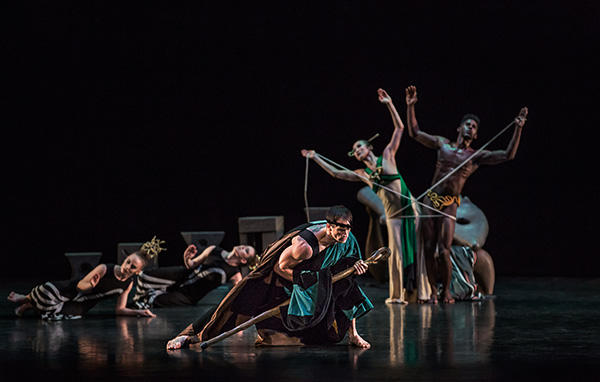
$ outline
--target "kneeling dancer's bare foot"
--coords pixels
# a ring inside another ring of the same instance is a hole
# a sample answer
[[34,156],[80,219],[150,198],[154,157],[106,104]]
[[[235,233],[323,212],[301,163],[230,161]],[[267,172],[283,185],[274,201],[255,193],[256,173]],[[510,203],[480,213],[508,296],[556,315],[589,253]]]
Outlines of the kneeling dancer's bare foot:
[[348,340],[349,344],[361,348],[368,349],[372,346],[358,334],[349,334]]

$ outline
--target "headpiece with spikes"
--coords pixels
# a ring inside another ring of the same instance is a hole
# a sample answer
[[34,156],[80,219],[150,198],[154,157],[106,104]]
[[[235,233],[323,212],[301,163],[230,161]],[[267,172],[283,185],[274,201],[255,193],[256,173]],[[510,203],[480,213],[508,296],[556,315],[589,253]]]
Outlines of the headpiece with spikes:
[[141,245],[140,250],[146,253],[149,258],[153,258],[157,256],[160,252],[165,251],[166,251],[166,248],[162,248],[161,245],[166,243],[164,242],[166,241],[158,239],[155,235],[151,241],[146,242]]
[[249,270],[252,271],[257,268],[261,260],[261,255],[260,257],[257,253],[255,256],[256,257],[253,265],[248,267]]

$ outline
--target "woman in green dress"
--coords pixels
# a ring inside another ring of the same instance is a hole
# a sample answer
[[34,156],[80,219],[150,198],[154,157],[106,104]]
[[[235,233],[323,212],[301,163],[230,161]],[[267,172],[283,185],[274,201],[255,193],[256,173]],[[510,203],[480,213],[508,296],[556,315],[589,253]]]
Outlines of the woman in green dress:
[[401,141],[404,126],[396,110],[390,97],[384,89],[378,89],[379,102],[387,106],[393,120],[394,130],[391,138],[380,156],[376,155],[370,142],[366,140],[357,140],[349,154],[362,163],[367,167],[354,170],[341,170],[333,166],[312,150],[302,150],[302,155],[312,159],[329,174],[336,178],[348,181],[365,182],[377,193],[385,208],[386,223],[389,246],[392,252],[388,260],[389,278],[389,296],[385,303],[407,304],[405,292],[418,290],[418,300],[426,300],[428,296],[427,291],[421,289],[426,287],[426,276],[423,267],[419,267],[417,245],[416,227],[418,223],[419,209],[406,184],[398,171],[395,157]]

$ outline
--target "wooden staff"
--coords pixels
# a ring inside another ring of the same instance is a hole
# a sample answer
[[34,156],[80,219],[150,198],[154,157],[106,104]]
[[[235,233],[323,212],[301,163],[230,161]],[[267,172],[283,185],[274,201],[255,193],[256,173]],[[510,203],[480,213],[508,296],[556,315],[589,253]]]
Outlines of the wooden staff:
[[[280,307],[287,305],[290,301],[290,298],[277,306],[266,311],[239,325],[232,329],[206,341],[200,343],[200,348],[204,349],[231,336],[236,333],[244,330],[266,319],[278,315]],[[391,252],[389,248],[385,247],[381,247],[372,254],[365,262],[368,264],[373,264],[379,261],[387,259]],[[332,284],[353,274],[355,270],[353,266],[349,268],[332,276]]]

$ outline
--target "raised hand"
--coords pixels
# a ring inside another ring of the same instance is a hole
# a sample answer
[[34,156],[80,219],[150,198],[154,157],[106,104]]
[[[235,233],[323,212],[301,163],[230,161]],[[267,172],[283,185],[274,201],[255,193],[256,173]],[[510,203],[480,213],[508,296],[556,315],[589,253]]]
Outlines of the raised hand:
[[91,288],[94,288],[98,283],[100,279],[100,275],[98,273],[94,273],[90,280],[90,284]]
[[184,253],[184,258],[188,259],[191,258],[197,254],[197,248],[194,244],[190,244],[186,249]]
[[302,149],[301,152],[302,156],[310,159],[314,158],[315,154],[315,152],[314,150],[310,150]]
[[192,244],[188,246],[184,252],[183,256],[185,265],[186,264],[187,266],[189,262],[197,253],[197,249],[195,245]]
[[377,91],[379,101],[384,104],[388,104],[392,102],[391,98],[387,93],[386,91],[380,88]]
[[515,119],[515,123],[520,127],[524,127],[522,126],[525,124],[526,118],[528,114],[528,108],[526,107],[522,107],[518,115]]
[[406,90],[406,102],[407,106],[410,106],[416,104],[418,100],[416,87],[411,85],[412,86],[407,87]]

